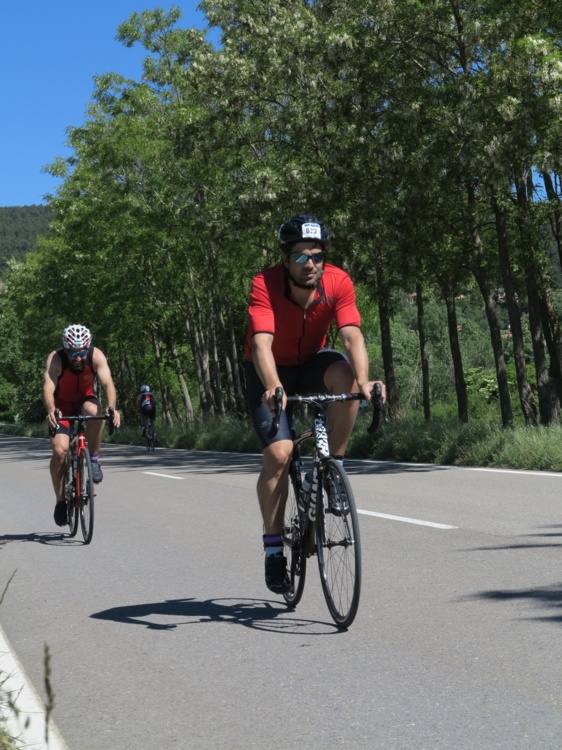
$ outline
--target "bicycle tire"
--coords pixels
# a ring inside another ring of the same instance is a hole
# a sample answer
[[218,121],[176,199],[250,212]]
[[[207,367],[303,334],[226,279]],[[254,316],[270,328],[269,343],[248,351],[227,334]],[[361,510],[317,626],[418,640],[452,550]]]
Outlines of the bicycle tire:
[[68,536],[71,538],[76,535],[78,527],[78,512],[74,490],[75,485],[72,466],[72,457],[70,452],[68,452],[66,461],[64,487],[65,499],[67,506],[67,514],[69,530]]
[[87,447],[82,452],[79,465],[80,479],[80,496],[79,511],[81,528],[84,544],[89,544],[92,538],[94,525],[94,488],[92,476],[92,470],[90,454]]
[[154,426],[151,419],[147,419],[145,424],[145,428],[146,448],[147,452],[154,452],[155,448],[155,433]]
[[289,470],[289,479],[288,496],[285,506],[283,532],[283,540],[288,567],[289,576],[291,583],[291,589],[282,595],[289,606],[294,607],[300,602],[303,593],[306,575],[306,555],[302,544],[303,534],[297,504],[297,497],[298,487],[294,464],[292,463]]
[[357,613],[361,588],[361,547],[358,516],[354,496],[346,473],[334,459],[329,459],[323,464],[317,500],[316,529],[316,547],[322,588],[330,614],[339,628],[345,629],[351,625]]

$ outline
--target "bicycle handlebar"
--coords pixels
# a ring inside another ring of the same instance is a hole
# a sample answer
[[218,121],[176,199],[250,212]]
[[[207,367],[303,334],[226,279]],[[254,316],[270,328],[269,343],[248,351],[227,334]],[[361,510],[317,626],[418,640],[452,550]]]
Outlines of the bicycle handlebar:
[[[295,403],[318,404],[326,404],[346,401],[363,400],[365,396],[361,393],[345,393],[341,394],[322,394],[300,395],[287,396],[287,402]],[[380,425],[382,419],[386,424],[389,421],[385,402],[382,397],[382,389],[379,383],[375,383],[371,397],[371,402],[373,406],[373,417],[367,432],[372,433],[376,431]],[[284,390],[280,387],[277,387],[274,394],[275,409],[270,432],[271,437],[277,434],[279,427],[279,421]]]
[[56,419],[57,423],[60,424],[64,421],[83,422],[95,420],[102,421],[107,421],[109,424],[109,435],[113,434],[115,428],[113,424],[113,414],[106,414],[102,416],[86,415],[62,415]]

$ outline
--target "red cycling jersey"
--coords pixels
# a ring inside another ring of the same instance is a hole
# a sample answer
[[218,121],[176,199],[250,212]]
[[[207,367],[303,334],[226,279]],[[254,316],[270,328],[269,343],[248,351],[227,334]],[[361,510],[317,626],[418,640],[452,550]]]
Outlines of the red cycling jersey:
[[57,383],[55,391],[55,406],[64,413],[69,414],[75,409],[80,407],[83,401],[89,398],[96,398],[94,384],[95,374],[93,368],[93,348],[89,352],[83,369],[79,371],[72,371],[65,349],[59,349],[57,353],[61,361],[62,368]]
[[315,291],[313,303],[305,310],[290,298],[290,289],[285,267],[280,264],[264,270],[253,278],[248,309],[249,318],[244,351],[246,361],[252,361],[252,337],[257,333],[265,332],[273,335],[272,352],[277,365],[295,366],[307,361],[326,344],[327,331],[334,320],[338,329],[349,325],[360,326],[361,318],[355,302],[355,294],[353,284],[348,274],[336,266],[325,264],[324,272]]

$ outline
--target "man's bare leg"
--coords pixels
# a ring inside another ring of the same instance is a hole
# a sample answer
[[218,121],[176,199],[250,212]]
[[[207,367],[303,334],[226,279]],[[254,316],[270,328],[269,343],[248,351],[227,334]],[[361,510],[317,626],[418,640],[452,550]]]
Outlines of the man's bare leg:
[[50,472],[53,488],[55,493],[56,501],[64,499],[64,477],[65,461],[70,441],[69,436],[63,433],[60,433],[51,438],[52,454],[50,462]]
[[282,440],[273,443],[265,448],[263,452],[263,465],[257,484],[257,491],[260,508],[262,515],[265,534],[281,534],[283,527],[283,518],[288,489],[288,469],[291,459],[293,444],[291,440]]

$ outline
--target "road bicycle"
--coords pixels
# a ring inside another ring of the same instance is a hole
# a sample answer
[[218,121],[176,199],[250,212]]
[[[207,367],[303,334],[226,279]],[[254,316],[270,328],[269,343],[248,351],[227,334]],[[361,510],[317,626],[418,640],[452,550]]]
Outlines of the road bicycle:
[[143,432],[145,439],[146,448],[147,452],[154,452],[156,446],[157,440],[157,436],[153,420],[149,416],[145,420],[143,428]]
[[113,414],[107,414],[103,416],[80,415],[70,416],[62,416],[56,419],[59,424],[67,421],[71,423],[70,442],[65,461],[64,474],[64,496],[67,506],[69,537],[74,537],[77,532],[79,520],[84,544],[89,544],[92,538],[94,526],[94,502],[95,494],[90,453],[85,433],[86,422],[94,420],[109,422],[109,434],[113,433]]
[[[361,393],[325,394],[297,395],[287,397],[287,402],[312,405],[314,414],[312,425],[294,437],[293,453],[289,469],[289,485],[283,524],[283,539],[291,587],[283,596],[287,604],[294,608],[301,600],[305,582],[307,559],[316,553],[324,597],[333,620],[340,629],[348,629],[355,617],[358,609],[361,587],[361,545],[357,509],[351,485],[341,462],[330,456],[326,422],[328,406],[333,403],[365,399]],[[382,419],[387,419],[380,386],[376,383],[373,395],[373,418],[369,431],[374,432]],[[283,392],[279,387],[275,395],[276,410],[272,425],[272,433],[277,432]],[[312,469],[304,473],[302,455],[307,447],[312,450]]]

